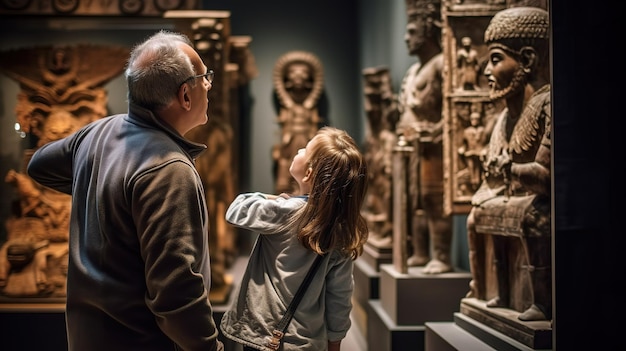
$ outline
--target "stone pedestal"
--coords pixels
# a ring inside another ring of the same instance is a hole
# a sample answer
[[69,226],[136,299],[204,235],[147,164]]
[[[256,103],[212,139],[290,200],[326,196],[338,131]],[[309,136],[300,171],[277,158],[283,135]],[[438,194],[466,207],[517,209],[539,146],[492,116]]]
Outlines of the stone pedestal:
[[402,274],[397,272],[392,265],[382,265],[380,275],[380,300],[384,309],[395,322],[400,325],[422,325],[428,321],[452,321],[453,313],[459,310],[459,301],[467,294],[471,273],[464,271],[457,271],[440,274],[422,274],[423,267],[409,267],[408,274]]
[[364,246],[363,253],[360,258],[366,262],[378,272],[381,264],[387,264],[392,262],[392,246],[376,246],[368,242]]
[[551,321],[531,321],[527,322],[517,319],[520,313],[514,310],[506,308],[492,308],[486,307],[486,301],[471,298],[465,298],[461,300],[460,313],[484,325],[489,328],[533,349],[552,349],[552,330]]
[[427,322],[425,325],[425,351],[484,351],[499,350],[522,351],[540,350],[545,351],[552,350],[552,348],[533,348],[523,344],[501,333],[496,330],[461,313],[454,313],[454,322]]
[[433,275],[422,273],[423,267],[410,267],[407,274],[398,273],[392,264],[381,264],[380,269],[380,279],[379,283],[380,295],[379,300],[369,300],[367,334],[366,336],[369,350],[384,351],[423,350],[424,344],[424,324],[428,321],[452,321],[454,313],[458,311],[460,301],[468,291],[468,285],[472,275],[468,272],[458,271]]
[[399,325],[389,317],[387,313],[383,308],[380,300],[371,300],[369,303],[367,325],[368,332],[366,336],[368,351],[422,351],[424,343],[424,333],[425,327],[422,325],[411,325],[407,326]]

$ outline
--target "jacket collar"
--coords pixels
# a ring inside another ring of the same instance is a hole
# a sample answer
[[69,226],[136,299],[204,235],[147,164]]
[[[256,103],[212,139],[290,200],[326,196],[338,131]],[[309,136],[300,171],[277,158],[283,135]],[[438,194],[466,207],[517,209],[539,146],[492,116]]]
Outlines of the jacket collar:
[[201,143],[197,143],[185,138],[168,124],[164,122],[151,111],[138,105],[129,102],[129,111],[128,118],[135,123],[159,129],[163,131],[167,134],[178,144],[187,151],[192,158],[196,159],[201,153],[207,149],[206,145]]

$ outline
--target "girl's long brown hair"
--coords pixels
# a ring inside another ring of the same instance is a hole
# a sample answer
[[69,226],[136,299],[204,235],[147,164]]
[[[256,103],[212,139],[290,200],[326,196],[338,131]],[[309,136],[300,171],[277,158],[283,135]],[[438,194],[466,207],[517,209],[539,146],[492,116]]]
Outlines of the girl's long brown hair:
[[311,175],[311,191],[306,205],[296,212],[291,222],[297,231],[299,240],[303,245],[319,254],[323,254],[333,250],[339,251],[344,255],[356,259],[362,254],[364,245],[367,240],[368,232],[367,224],[361,213],[361,207],[364,201],[368,185],[367,165],[359,148],[353,139],[345,131],[332,127],[327,126],[320,129],[315,136],[316,140],[310,153],[307,153],[309,166],[312,170]]

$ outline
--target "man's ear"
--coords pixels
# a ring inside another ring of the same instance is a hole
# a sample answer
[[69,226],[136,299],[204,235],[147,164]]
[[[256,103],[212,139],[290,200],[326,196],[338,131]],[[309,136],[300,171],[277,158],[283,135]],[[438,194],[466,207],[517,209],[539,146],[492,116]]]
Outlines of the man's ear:
[[184,110],[189,111],[191,108],[190,88],[189,84],[183,83],[180,88],[178,92],[177,98],[180,105]]
[[524,46],[520,51],[520,61],[523,68],[526,73],[528,73],[536,67],[537,63],[537,53],[535,49],[529,46]]

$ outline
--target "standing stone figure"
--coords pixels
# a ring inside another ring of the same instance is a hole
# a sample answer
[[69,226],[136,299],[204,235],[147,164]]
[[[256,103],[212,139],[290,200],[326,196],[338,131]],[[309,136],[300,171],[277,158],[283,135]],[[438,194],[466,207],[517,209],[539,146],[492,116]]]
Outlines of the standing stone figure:
[[322,122],[318,109],[318,103],[323,91],[323,72],[321,63],[315,55],[302,51],[293,51],[285,54],[278,59],[275,65],[273,75],[273,82],[278,104],[278,114],[277,121],[281,129],[280,143],[273,147],[272,156],[275,163],[275,193],[294,193],[298,192],[297,184],[289,172],[289,168],[294,156],[300,148],[304,148],[310,139],[314,136]]
[[460,76],[460,82],[459,87],[464,90],[477,90],[477,80],[479,68],[480,68],[478,54],[476,50],[472,48],[472,39],[469,37],[463,37],[461,40],[461,46],[457,52],[457,67],[459,68]]
[[[514,7],[499,12],[493,17],[485,32],[485,42],[489,50],[489,59],[484,72],[488,79],[491,90],[489,95],[492,100],[502,99],[506,100],[506,107],[497,118],[487,149],[484,181],[472,198],[472,208],[467,221],[470,265],[472,276],[468,297],[486,300],[486,272],[491,263],[486,261],[486,234],[491,235],[497,282],[497,295],[486,302],[487,307],[512,308],[512,297],[520,295],[522,291],[528,290],[532,292],[530,301],[525,301],[518,317],[522,321],[550,320],[552,315],[551,258],[551,212],[550,208],[551,188],[551,135],[549,33],[548,13],[544,9],[529,7]],[[511,258],[514,252],[521,252],[521,261],[516,261]]]
[[464,189],[467,191],[475,192],[480,184],[482,173],[482,163],[481,161],[484,157],[485,147],[487,136],[487,130],[482,122],[482,115],[478,112],[472,112],[469,117],[470,121],[470,125],[463,130],[463,136],[461,148],[459,146],[458,152],[462,159],[466,164],[469,177],[469,184],[465,185],[470,189]]
[[364,142],[364,156],[368,165],[369,186],[362,213],[368,224],[369,231],[368,242],[378,248],[391,247],[392,241],[392,155],[396,140],[394,126],[397,119],[397,105],[396,96],[393,94],[389,69],[385,67],[373,67],[362,70],[364,80],[365,110],[369,128]]
[[410,170],[408,208],[411,225],[409,233],[412,242],[413,252],[407,262],[408,266],[424,266],[423,273],[435,274],[453,271],[450,254],[452,235],[452,218],[443,213],[443,151],[442,134],[443,130],[442,107],[443,58],[441,45],[440,0],[406,0],[408,20],[405,37],[409,54],[418,57],[419,62],[412,65],[406,73],[402,82],[398,100],[400,116],[396,128],[397,134],[405,137],[415,151],[410,157],[409,164]]

